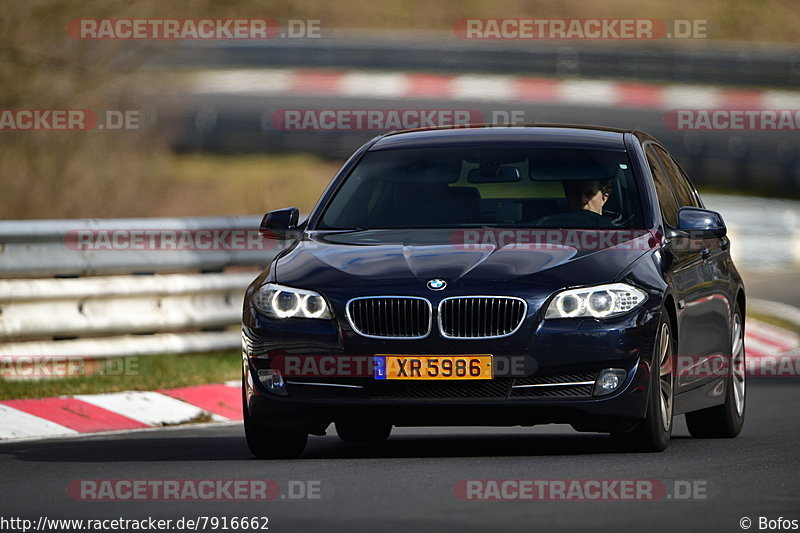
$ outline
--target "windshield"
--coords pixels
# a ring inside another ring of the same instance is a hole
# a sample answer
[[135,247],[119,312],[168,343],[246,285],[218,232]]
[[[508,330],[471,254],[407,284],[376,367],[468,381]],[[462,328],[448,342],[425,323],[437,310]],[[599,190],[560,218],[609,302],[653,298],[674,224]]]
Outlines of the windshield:
[[388,150],[368,152],[339,187],[317,225],[317,229],[386,229],[464,227],[593,228],[641,228],[643,220],[640,198],[627,154],[623,151],[565,148],[438,148]]

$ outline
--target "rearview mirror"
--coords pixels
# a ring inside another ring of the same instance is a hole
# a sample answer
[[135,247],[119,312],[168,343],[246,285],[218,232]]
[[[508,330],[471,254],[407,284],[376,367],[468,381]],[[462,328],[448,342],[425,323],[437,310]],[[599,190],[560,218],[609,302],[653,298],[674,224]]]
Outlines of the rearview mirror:
[[683,207],[679,209],[678,218],[678,230],[683,231],[695,238],[725,237],[727,231],[726,227],[721,215],[714,211],[691,207]]
[[297,227],[299,219],[299,210],[295,207],[290,207],[266,213],[262,219],[259,229],[259,233],[262,237],[275,239],[286,238],[289,231]]
[[473,183],[508,183],[521,181],[520,173],[518,168],[513,166],[500,166],[492,164],[483,164],[480,168],[476,168],[469,171],[467,177],[468,182]]

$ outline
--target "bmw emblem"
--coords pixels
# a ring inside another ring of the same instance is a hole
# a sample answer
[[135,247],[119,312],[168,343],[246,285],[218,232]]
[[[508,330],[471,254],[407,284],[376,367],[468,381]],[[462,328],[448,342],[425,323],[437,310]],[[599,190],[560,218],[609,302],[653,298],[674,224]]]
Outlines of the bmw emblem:
[[427,282],[427,286],[430,290],[439,291],[444,290],[447,284],[444,280],[440,279],[432,279]]

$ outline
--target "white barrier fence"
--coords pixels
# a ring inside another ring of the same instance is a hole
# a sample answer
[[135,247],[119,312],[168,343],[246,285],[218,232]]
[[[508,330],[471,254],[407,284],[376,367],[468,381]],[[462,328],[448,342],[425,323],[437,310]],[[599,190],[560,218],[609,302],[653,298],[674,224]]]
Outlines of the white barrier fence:
[[703,194],[703,199],[707,208],[720,212],[727,225],[731,242],[731,251],[735,263],[740,270],[753,273],[794,270],[800,269],[800,201],[785,199],[759,198],[739,196]]
[[[241,341],[240,331],[230,328],[240,322],[244,289],[276,254],[275,241],[260,240],[257,233],[260,216],[236,217],[10,221],[0,223],[0,360],[43,357],[111,357],[148,354],[201,352],[237,348]],[[125,235],[110,246],[97,246],[94,236]],[[177,249],[168,245],[177,239],[190,239],[194,245]],[[139,246],[130,246],[136,237]]]
[[[85,219],[0,221],[0,278],[16,278],[169,272],[196,270],[205,271],[218,271],[230,266],[254,266],[265,264],[265,252],[247,244],[247,239],[256,234],[260,220],[259,216],[229,217],[110,219]],[[127,249],[114,242],[104,242],[100,237],[110,235],[117,237],[127,235],[131,246]],[[183,246],[170,250],[167,237],[192,239],[194,246]],[[146,237],[159,235],[161,247],[150,246]],[[142,242],[137,244],[136,237],[142,237]]]

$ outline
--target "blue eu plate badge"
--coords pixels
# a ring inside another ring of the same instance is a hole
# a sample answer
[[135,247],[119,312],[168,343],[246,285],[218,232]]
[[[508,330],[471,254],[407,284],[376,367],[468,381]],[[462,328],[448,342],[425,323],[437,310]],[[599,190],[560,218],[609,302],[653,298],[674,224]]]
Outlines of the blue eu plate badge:
[[383,380],[387,379],[386,372],[386,356],[374,356],[374,378]]

